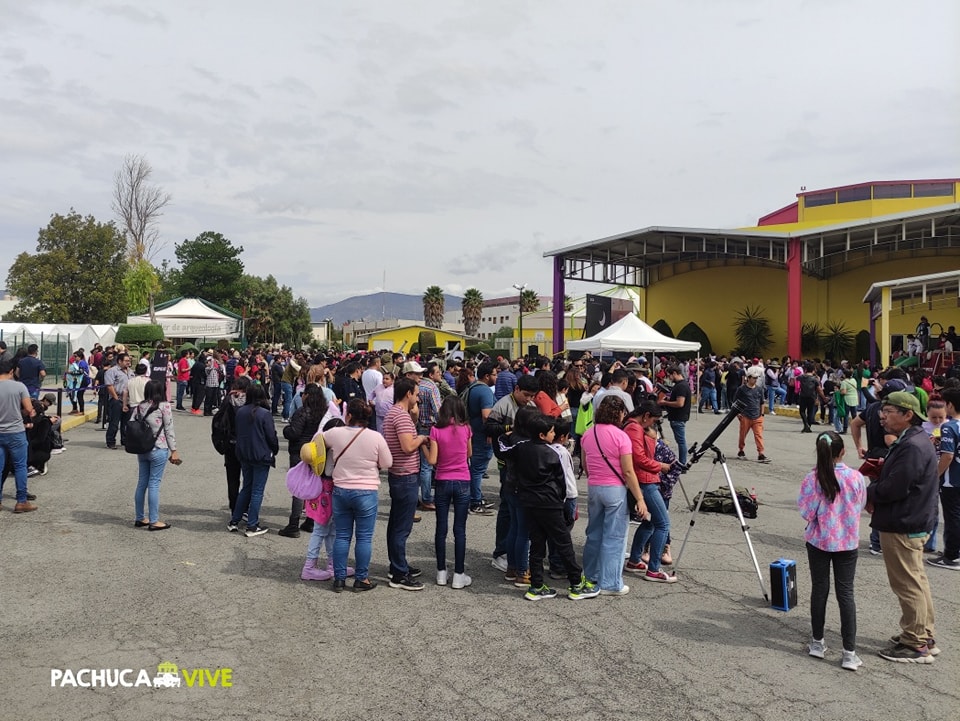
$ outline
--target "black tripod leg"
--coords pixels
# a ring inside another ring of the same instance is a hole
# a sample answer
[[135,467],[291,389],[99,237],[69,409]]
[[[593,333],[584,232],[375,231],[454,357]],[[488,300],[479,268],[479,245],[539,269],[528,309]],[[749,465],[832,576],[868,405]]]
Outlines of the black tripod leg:
[[[696,498],[696,503],[693,507],[687,498],[688,507],[691,511],[691,515],[688,528],[678,553],[674,560],[673,569],[673,574],[675,575],[682,559],[687,542],[695,525],[697,516],[710,483],[714,472],[717,461],[714,461],[706,478],[700,494]],[[685,491],[684,495],[686,499]]]

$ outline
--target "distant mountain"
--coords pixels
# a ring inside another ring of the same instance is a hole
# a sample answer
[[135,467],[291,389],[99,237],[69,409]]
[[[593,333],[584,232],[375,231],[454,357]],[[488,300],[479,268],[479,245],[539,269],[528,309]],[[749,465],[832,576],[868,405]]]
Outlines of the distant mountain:
[[[310,309],[312,322],[320,322],[330,317],[335,325],[340,325],[348,321],[392,319],[423,320],[423,306],[422,295],[391,293],[387,292],[352,297],[336,303]],[[461,307],[461,297],[445,294],[445,311],[455,310]]]

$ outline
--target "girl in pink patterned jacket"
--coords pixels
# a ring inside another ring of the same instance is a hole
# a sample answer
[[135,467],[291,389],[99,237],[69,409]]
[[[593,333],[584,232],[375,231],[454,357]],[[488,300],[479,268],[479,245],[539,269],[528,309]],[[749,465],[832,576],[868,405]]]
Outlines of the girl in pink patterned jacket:
[[862,663],[855,651],[856,631],[856,609],[854,597],[854,580],[858,552],[860,515],[866,503],[866,487],[861,473],[843,464],[844,446],[842,437],[834,431],[819,433],[816,442],[817,466],[803,479],[798,500],[799,512],[807,524],[805,535],[811,578],[811,611],[812,639],[809,645],[809,655],[823,659],[826,652],[824,637],[826,606],[829,593],[831,563],[833,567],[837,600],[839,605],[843,648],[841,664],[844,669],[856,671]]

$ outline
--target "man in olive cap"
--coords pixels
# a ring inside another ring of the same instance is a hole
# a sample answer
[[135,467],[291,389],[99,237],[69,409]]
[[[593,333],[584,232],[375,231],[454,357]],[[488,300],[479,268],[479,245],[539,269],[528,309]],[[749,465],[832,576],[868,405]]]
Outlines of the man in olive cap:
[[879,532],[888,581],[901,606],[900,633],[891,639],[891,645],[879,652],[880,657],[894,662],[929,664],[939,652],[934,639],[934,609],[929,583],[924,569],[923,548],[937,517],[938,483],[936,452],[921,424],[927,418],[921,413],[919,400],[912,394],[905,391],[894,391],[881,400],[881,422],[886,433],[897,437],[888,450],[878,481],[867,488],[868,509],[872,514],[871,527]]

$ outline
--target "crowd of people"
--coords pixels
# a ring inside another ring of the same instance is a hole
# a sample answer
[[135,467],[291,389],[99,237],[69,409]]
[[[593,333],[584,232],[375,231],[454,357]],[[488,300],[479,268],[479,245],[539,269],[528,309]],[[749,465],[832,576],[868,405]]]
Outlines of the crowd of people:
[[[943,549],[925,565],[960,570],[960,422],[960,380],[894,366],[881,372],[864,363],[711,357],[690,361],[642,356],[609,362],[586,355],[573,359],[444,359],[396,354],[335,354],[263,350],[147,352],[136,362],[121,346],[74,353],[64,379],[75,413],[83,413],[85,390],[98,394],[98,416],[109,450],[148,438],[148,447],[138,451],[139,476],[134,498],[134,525],[156,531],[172,527],[160,518],[160,487],[166,463],[179,464],[173,418],[178,411],[211,417],[212,444],[223,455],[229,508],[228,531],[253,538],[269,532],[259,515],[265,488],[280,451],[280,434],[287,442],[290,468],[311,460],[319,441],[325,455],[312,466],[325,482],[317,499],[291,498],[290,518],[276,533],[289,539],[310,533],[301,579],[332,582],[333,591],[375,589],[370,569],[380,486],[386,484],[391,504],[386,529],[389,587],[409,591],[423,590],[422,570],[408,562],[406,542],[423,513],[435,513],[436,584],[462,590],[473,583],[465,568],[468,516],[497,514],[490,562],[532,602],[558,595],[544,577],[565,581],[568,598],[578,600],[629,593],[624,577],[672,585],[669,504],[673,486],[688,464],[685,427],[695,403],[700,412],[733,410],[739,417],[738,457],[744,458],[746,437],[752,433],[759,461],[764,464],[763,417],[789,404],[798,406],[802,433],[816,433],[816,467],[802,482],[798,503],[804,520],[812,584],[810,655],[825,657],[825,609],[832,566],[841,611],[842,667],[857,669],[854,585],[861,510],[871,512],[871,552],[882,556],[903,612],[900,632],[880,655],[894,661],[929,663],[936,654],[932,605],[922,554],[937,551],[938,497],[943,508]],[[0,361],[0,385],[0,443],[5,469],[16,475],[18,513],[37,510],[27,489],[27,466],[45,467],[45,460],[28,456],[28,432],[47,422],[44,438],[56,438],[47,409],[51,399],[38,397],[45,373],[34,346]],[[585,545],[579,560],[570,537],[584,489],[588,516]],[[498,504],[484,497],[482,482],[495,455],[500,482]],[[858,470],[844,464],[847,431],[861,463]],[[453,569],[446,557],[452,509]],[[660,430],[664,416],[672,432],[673,448]]]

